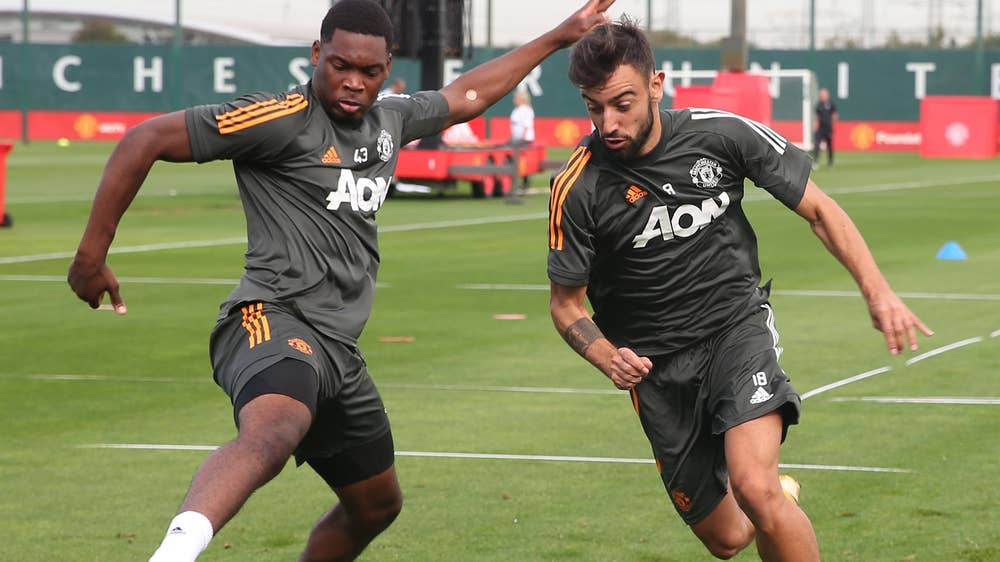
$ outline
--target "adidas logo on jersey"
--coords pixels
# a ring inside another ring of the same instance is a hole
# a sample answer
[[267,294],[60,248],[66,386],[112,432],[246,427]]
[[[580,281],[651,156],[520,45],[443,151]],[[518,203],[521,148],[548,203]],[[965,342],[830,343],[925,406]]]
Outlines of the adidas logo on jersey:
[[334,146],[330,146],[326,152],[321,159],[321,162],[325,164],[340,164],[341,160],[337,151]]
[[682,205],[671,213],[667,206],[657,206],[652,209],[650,216],[642,232],[633,238],[633,248],[644,248],[650,240],[660,237],[664,240],[671,240],[676,237],[687,238],[692,236],[702,229],[709,225],[711,221],[723,215],[730,204],[730,198],[726,192],[721,192],[718,197],[718,202],[713,198],[707,198],[702,201],[700,207],[689,204]]
[[751,397],[749,401],[751,405],[759,404],[768,401],[774,396],[762,387],[758,387],[754,393]]
[[625,195],[625,197],[628,203],[633,204],[649,194],[648,192],[642,189],[635,185],[631,185]]

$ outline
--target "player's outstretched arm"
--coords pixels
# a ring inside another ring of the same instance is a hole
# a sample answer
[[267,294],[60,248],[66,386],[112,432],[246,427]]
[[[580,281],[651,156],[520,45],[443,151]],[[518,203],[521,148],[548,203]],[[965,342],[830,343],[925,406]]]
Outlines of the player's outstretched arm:
[[794,211],[810,222],[814,232],[827,248],[849,271],[857,283],[867,303],[874,327],[883,332],[889,352],[894,355],[900,353],[908,343],[910,351],[918,349],[917,330],[930,337],[934,333],[907,307],[893,290],[879,269],[864,239],[851,219],[839,205],[823,192],[809,179],[803,198]]
[[78,297],[97,309],[107,292],[116,313],[125,314],[127,310],[119,291],[118,282],[105,260],[120,219],[134,198],[152,166],[158,160],[179,162],[193,160],[183,110],[150,119],[129,130],[113,151],[106,165],[96,193],[88,223],[68,273],[67,281]]
[[575,42],[594,26],[608,21],[606,11],[615,0],[588,0],[585,5],[555,28],[526,44],[497,58],[482,64],[467,72],[441,90],[449,105],[448,126],[467,121],[479,115],[513,89],[535,67],[554,52]]
[[639,356],[629,348],[616,348],[603,334],[593,321],[583,303],[587,287],[568,287],[552,282],[551,286],[550,299],[550,309],[553,321],[558,332],[572,348],[610,378],[617,388],[625,390],[630,389],[640,382],[650,371],[652,364],[648,358]]

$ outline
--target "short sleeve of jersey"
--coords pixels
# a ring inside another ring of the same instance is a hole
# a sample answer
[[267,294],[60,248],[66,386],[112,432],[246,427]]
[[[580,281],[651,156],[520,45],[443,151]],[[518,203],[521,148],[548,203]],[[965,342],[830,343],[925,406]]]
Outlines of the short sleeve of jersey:
[[400,94],[389,94],[381,96],[377,102],[383,108],[400,113],[402,124],[402,144],[406,144],[414,140],[435,134],[441,131],[444,127],[449,110],[448,103],[444,96],[437,91],[422,91],[412,95]]
[[811,160],[807,154],[765,125],[745,118],[726,120],[732,127],[730,134],[746,166],[746,176],[759,187],[764,189],[790,209],[797,207],[804,193],[811,168]]
[[279,94],[254,93],[223,104],[195,106],[184,111],[194,161],[198,163],[222,159],[252,159],[262,162],[273,161],[302,129],[308,117],[310,100],[299,89]]
[[581,145],[573,154],[567,163],[551,180],[549,232],[548,276],[555,283],[571,287],[580,287],[588,284],[595,254],[594,221],[589,202],[597,176],[596,166],[587,167],[591,152]]

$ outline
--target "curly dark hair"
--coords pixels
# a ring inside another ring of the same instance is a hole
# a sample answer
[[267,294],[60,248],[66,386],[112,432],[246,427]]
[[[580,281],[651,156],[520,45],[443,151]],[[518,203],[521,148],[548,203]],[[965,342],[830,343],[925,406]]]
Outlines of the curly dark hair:
[[338,29],[350,32],[383,37],[386,42],[387,53],[391,48],[393,41],[393,28],[390,18],[384,8],[378,3],[372,0],[338,0],[328,11],[321,24],[320,39],[324,43],[330,40],[335,30]]
[[654,68],[654,59],[652,49],[648,40],[635,21],[624,15],[617,21],[596,26],[574,45],[570,54],[569,79],[580,88],[592,88],[602,85],[622,65],[632,65],[641,75],[650,75]]

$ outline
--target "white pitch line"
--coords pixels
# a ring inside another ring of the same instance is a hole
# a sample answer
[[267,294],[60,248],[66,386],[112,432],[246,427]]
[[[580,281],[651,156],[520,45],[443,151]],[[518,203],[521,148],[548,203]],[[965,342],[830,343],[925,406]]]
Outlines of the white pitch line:
[[[471,385],[402,383],[378,383],[377,387],[385,389],[465,391],[552,394],[602,395],[611,395],[620,396],[628,392],[608,389],[595,389],[548,387]],[[78,382],[138,382],[171,383],[213,382],[209,376],[192,378],[174,377],[153,377],[131,376],[55,374],[32,374],[24,375],[0,373],[0,379],[34,380]]]
[[995,331],[991,332],[990,336],[991,338],[995,338],[1000,337],[1000,330]]
[[[914,292],[910,293],[898,293],[899,297],[911,299],[950,300],[1000,301],[1000,294],[977,294],[945,293]],[[500,290],[523,291],[548,291],[551,286],[540,284],[458,284],[455,288],[465,290]],[[856,291],[822,290],[784,290],[776,289],[770,294],[782,296],[827,297],[861,298],[861,294]]]
[[[241,238],[234,238],[151,244],[131,246],[114,247],[109,250],[108,254],[125,254],[191,248],[213,247],[225,245],[246,244],[246,237]],[[75,251],[72,252],[59,252],[40,254],[4,257],[0,257],[0,264],[6,264],[23,263],[73,258]]]
[[168,383],[190,383],[213,382],[210,376],[186,378],[180,377],[154,377],[132,376],[92,375],[64,374],[30,374],[26,375],[10,374],[0,374],[0,379],[81,382],[107,382]]
[[[480,225],[505,223],[545,218],[548,214],[542,213],[494,217],[489,217],[396,225],[392,225],[378,228],[380,232],[404,232]],[[244,237],[233,238],[152,244],[111,248],[108,254],[121,254],[138,253],[167,250],[223,246],[227,245],[246,244],[248,240]],[[75,252],[59,252],[18,256],[0,257],[0,265],[5,264],[23,263],[72,258],[75,254]]]
[[850,377],[825,385],[802,394],[800,399],[804,400],[813,396],[871,377],[891,371],[891,367],[884,366],[879,368]]
[[[119,283],[138,284],[194,285],[210,285],[233,286],[238,283],[240,279],[210,278],[186,278],[164,277],[117,277]],[[66,276],[37,275],[0,275],[0,282],[49,282],[66,283]],[[377,283],[375,287],[384,288],[392,287],[390,283]]]
[[1000,398],[987,398],[981,397],[973,398],[951,397],[844,397],[842,398],[835,398],[831,401],[842,402],[868,402],[883,403],[906,404],[930,404],[953,405],[1000,405]]
[[[1000,180],[1000,175],[988,175],[986,176],[976,176],[943,180],[907,182],[902,182],[855,186],[849,186],[838,188],[823,188],[824,192],[829,195],[862,194],[939,187],[949,185],[965,185],[995,182]],[[743,201],[748,202],[774,199],[769,194],[756,192],[748,189]]]
[[[654,459],[642,458],[593,457],[583,456],[529,455],[480,453],[412,451],[395,451],[395,455],[400,457],[443,458],[485,460],[512,460],[589,463],[644,464],[655,464]],[[219,446],[197,445],[144,444],[90,444],[77,446],[78,448],[177,451],[215,451]],[[778,467],[790,469],[841,471],[887,473],[908,473],[913,472],[908,469],[856,466],[782,463]]]
[[382,388],[422,390],[442,390],[524,393],[557,394],[613,395],[628,394],[623,390],[565,388],[543,387],[507,386],[473,385],[434,384],[392,383],[379,383],[377,387]]
[[963,340],[944,346],[934,349],[916,356],[906,361],[905,365],[909,366],[928,358],[962,347],[976,343],[982,342],[984,338],[978,337],[979,336]]
[[[189,285],[220,285],[231,286],[237,284],[240,279],[204,278],[173,278],[151,277],[118,277],[118,281],[122,283],[141,284],[166,284]],[[0,281],[15,282],[53,282],[66,283],[66,276],[30,275],[0,275]]]
[[404,232],[422,230],[491,224],[498,224],[540,219],[548,217],[548,213],[533,213],[531,214],[513,215],[507,216],[464,219],[433,222],[398,225],[392,225],[384,227],[379,227],[379,232]]

